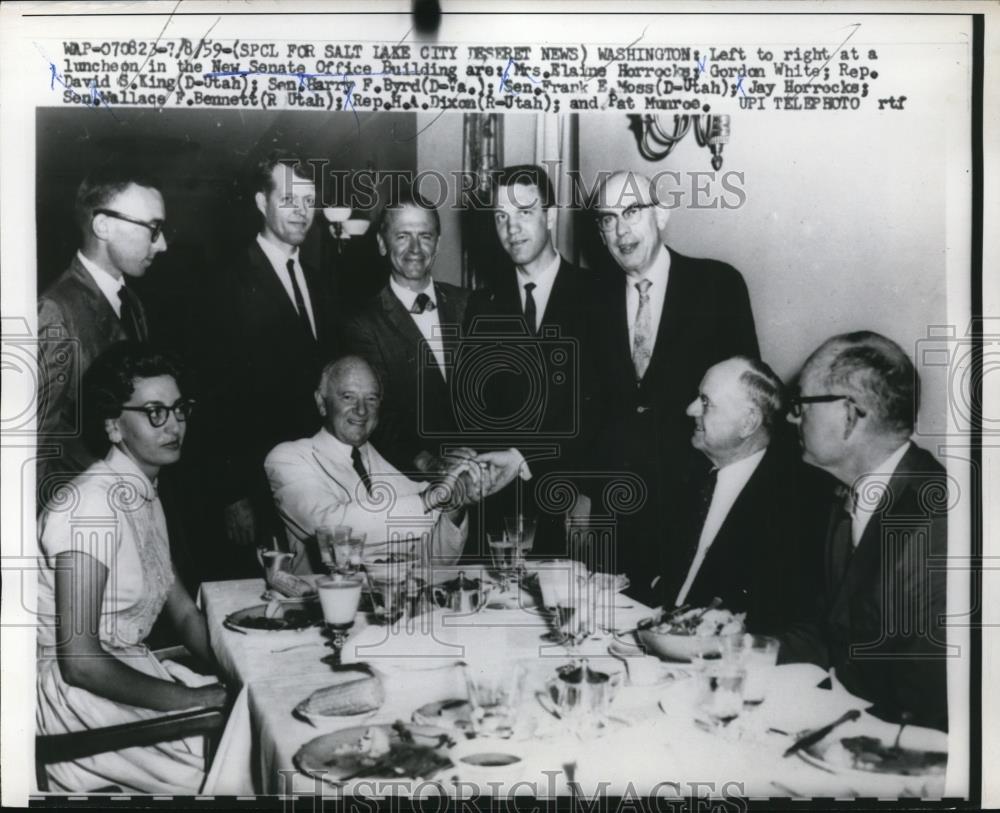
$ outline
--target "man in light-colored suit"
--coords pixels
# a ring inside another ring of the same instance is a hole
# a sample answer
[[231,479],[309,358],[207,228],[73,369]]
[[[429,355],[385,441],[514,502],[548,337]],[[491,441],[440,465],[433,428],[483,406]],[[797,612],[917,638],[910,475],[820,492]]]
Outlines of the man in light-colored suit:
[[462,553],[468,530],[464,506],[480,497],[480,487],[489,487],[480,480],[481,465],[466,459],[457,460],[434,487],[406,478],[368,442],[378,423],[383,388],[370,364],[359,356],[347,356],[325,365],[315,397],[324,426],[314,436],[279,444],[267,456],[264,464],[277,510],[285,526],[290,548],[295,555],[290,569],[298,574],[313,571],[319,560],[313,544],[318,528],[345,525],[367,534],[366,556],[388,552],[390,541],[414,537],[428,543],[425,552],[436,564],[453,564]]
[[82,234],[82,244],[67,270],[39,297],[38,306],[38,485],[41,498],[50,493],[56,483],[69,480],[95,460],[81,439],[78,395],[82,377],[95,358],[109,346],[121,340],[145,341],[149,339],[145,308],[126,282],[144,275],[156,256],[168,248],[163,232],[165,213],[163,198],[154,180],[112,168],[94,172],[79,185],[75,202],[75,217]]

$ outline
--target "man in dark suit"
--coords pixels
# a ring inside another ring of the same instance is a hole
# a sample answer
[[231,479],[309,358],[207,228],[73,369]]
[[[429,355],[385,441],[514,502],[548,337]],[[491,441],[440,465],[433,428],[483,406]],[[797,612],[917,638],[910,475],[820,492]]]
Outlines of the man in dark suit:
[[819,529],[811,529],[816,498],[796,449],[782,435],[784,416],[783,384],[766,363],[745,357],[733,357],[708,369],[686,413],[695,420],[691,443],[712,465],[692,467],[686,503],[689,511],[681,556],[664,557],[660,586],[664,606],[706,607],[716,596],[722,600],[721,606],[734,612],[745,612],[747,628],[753,632],[774,634],[801,617],[807,598],[817,586],[808,568],[810,551]]
[[38,299],[39,356],[38,363],[38,485],[41,502],[57,483],[67,481],[95,460],[82,441],[78,394],[82,377],[97,355],[114,343],[123,340],[146,341],[149,337],[145,308],[127,281],[144,275],[156,256],[168,248],[163,232],[165,213],[163,198],[154,180],[110,168],[92,173],[78,186],[75,204],[75,217],[82,234],[82,245],[68,268]]
[[450,392],[453,364],[468,298],[468,291],[433,279],[432,270],[440,237],[440,221],[437,211],[414,190],[403,190],[384,207],[378,227],[377,240],[380,254],[389,259],[391,280],[345,327],[345,338],[349,351],[366,358],[379,375],[384,389],[380,422],[372,441],[386,459],[401,472],[431,476],[445,471],[439,447],[442,440],[453,439],[456,431]]
[[943,620],[946,609],[946,582],[948,479],[942,466],[927,452],[911,442],[918,402],[918,377],[910,360],[897,344],[874,332],[859,332],[833,337],[818,348],[807,361],[800,376],[800,395],[793,400],[789,419],[797,426],[805,461],[833,475],[842,486],[831,502],[824,554],[824,580],[815,618],[791,631],[783,640],[782,660],[805,660],[834,668],[837,678],[851,692],[872,701],[879,717],[947,729],[948,720],[946,658],[949,654]]
[[303,263],[299,251],[315,216],[315,188],[310,167],[286,153],[274,152],[258,164],[254,178],[254,201],[263,218],[261,230],[241,261],[223,273],[218,298],[219,335],[215,337],[218,350],[211,403],[222,465],[221,482],[227,533],[231,541],[244,546],[259,542],[270,544],[270,536],[281,533],[263,470],[264,456],[279,443],[315,433],[319,425],[312,394],[323,364],[336,355],[338,344],[335,301],[330,276]]
[[593,317],[597,284],[591,272],[571,264],[556,251],[552,237],[558,211],[551,182],[544,168],[532,164],[504,167],[493,180],[493,213],[498,240],[511,261],[494,286],[475,291],[470,301],[463,361],[471,371],[492,360],[483,390],[483,412],[478,430],[488,445],[514,446],[525,456],[533,477],[485,504],[488,512],[534,516],[539,524],[535,539],[535,552],[551,555],[567,554],[562,512],[547,510],[545,493],[556,487],[555,479],[578,470],[589,440],[593,377],[588,364],[591,357],[587,349],[588,324]]
[[[593,351],[598,371],[601,411],[599,432],[593,444],[591,464],[594,471],[625,472],[638,479],[626,511],[602,505],[598,493],[591,494],[591,515],[611,515],[617,520],[614,559],[605,566],[629,574],[634,585],[648,584],[647,574],[658,572],[659,545],[670,548],[679,544],[663,531],[670,528],[680,481],[685,469],[689,432],[684,410],[694,395],[703,372],[717,362],[735,355],[758,357],[758,345],[745,281],[736,269],[720,261],[688,258],[662,244],[661,235],[670,211],[658,201],[652,182],[636,172],[618,172],[596,188],[591,204],[600,236],[623,276],[604,285],[600,295],[602,317],[594,319]],[[633,590],[637,598],[654,598],[637,585]]]

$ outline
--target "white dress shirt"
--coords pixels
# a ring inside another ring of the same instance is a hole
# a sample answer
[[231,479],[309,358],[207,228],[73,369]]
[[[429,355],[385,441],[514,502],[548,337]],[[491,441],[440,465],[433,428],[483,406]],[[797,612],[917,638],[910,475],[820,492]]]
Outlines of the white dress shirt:
[[529,273],[519,268],[516,269],[516,277],[518,284],[522,313],[524,313],[527,295],[524,286],[529,283],[534,283],[536,287],[532,290],[532,296],[535,303],[537,324],[530,326],[536,333],[543,322],[545,311],[562,259],[557,252],[554,261],[532,277]]
[[[438,305],[432,280],[428,280],[426,285],[422,290],[416,291],[411,290],[397,283],[395,279],[390,277],[390,287],[393,293],[413,320],[431,349],[437,362],[441,374],[446,378],[446,373],[443,341],[441,330]],[[425,308],[422,314],[413,313],[412,309],[417,298],[422,293],[426,294],[430,301],[434,303],[434,309]]]
[[638,276],[625,275],[626,293],[626,306],[630,351],[634,344],[635,325],[639,304],[639,292],[635,285],[643,279],[648,279],[652,283],[648,290],[651,320],[651,326],[654,345],[659,329],[669,275],[670,257],[668,250],[661,244],[659,253],[645,274]]
[[78,251],[77,258],[94,280],[98,287],[109,303],[117,316],[121,318],[121,299],[118,293],[125,283],[121,277],[117,278]]
[[908,440],[871,473],[863,476],[856,481],[853,486],[856,494],[863,494],[865,499],[856,501],[852,515],[852,544],[857,547],[872,516],[879,508],[881,498],[902,458],[908,450],[910,444]]
[[421,494],[430,484],[412,481],[387,462],[370,443],[363,444],[359,450],[373,486],[370,496],[353,466],[350,447],[322,428],[314,436],[279,444],[267,456],[264,465],[277,510],[283,521],[291,550],[295,555],[290,570],[298,574],[311,572],[305,544],[320,527],[349,526],[356,532],[366,532],[365,556],[379,556],[391,551],[393,540],[417,539],[421,541],[421,554],[437,563],[452,565],[461,555],[468,532],[468,518],[464,516],[460,526],[455,526],[445,513],[425,510]]
[[712,544],[736,500],[760,463],[766,451],[766,447],[754,454],[719,469],[716,485],[705,521],[699,538],[698,547],[685,581],[679,591],[675,602],[677,606],[683,604],[692,586]]
[[298,258],[299,254],[297,247],[290,252],[269,240],[262,233],[257,235],[257,242],[270,262],[293,306],[297,309],[291,278],[288,273],[287,263],[290,258],[294,261],[295,276],[306,307],[307,315],[314,337],[316,337],[316,324],[308,287]]

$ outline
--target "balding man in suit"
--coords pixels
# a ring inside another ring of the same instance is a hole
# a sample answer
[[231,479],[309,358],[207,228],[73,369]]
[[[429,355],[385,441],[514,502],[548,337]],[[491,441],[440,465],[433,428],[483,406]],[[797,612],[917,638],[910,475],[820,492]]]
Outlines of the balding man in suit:
[[[675,503],[685,468],[690,430],[684,410],[696,393],[700,378],[711,365],[735,355],[758,357],[758,346],[747,289],[741,274],[730,265],[714,260],[689,258],[663,244],[662,233],[670,214],[649,179],[636,172],[617,172],[597,186],[590,204],[599,235],[622,275],[603,284],[593,341],[601,410],[599,430],[593,443],[591,465],[595,471],[629,472],[641,478],[645,500],[631,513],[617,515],[616,547],[605,567],[630,574],[637,598],[656,599],[647,589],[648,574],[658,572],[660,545],[679,547],[681,540],[664,539],[663,531],[678,508]],[[600,493],[591,494],[591,512],[608,510],[600,504]]]

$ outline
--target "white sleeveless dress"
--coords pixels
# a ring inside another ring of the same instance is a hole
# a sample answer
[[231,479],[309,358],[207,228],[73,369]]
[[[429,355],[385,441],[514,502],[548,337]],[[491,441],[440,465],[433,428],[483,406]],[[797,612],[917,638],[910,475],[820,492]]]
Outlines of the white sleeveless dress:
[[[39,537],[42,556],[38,581],[37,698],[36,721],[39,733],[54,734],[97,728],[151,718],[168,713],[121,704],[65,683],[56,656],[55,560],[59,553],[74,551],[84,552],[109,568],[101,615],[99,636],[104,650],[138,671],[167,680],[174,680],[143,643],[164,605],[174,580],[164,514],[154,486],[127,456],[114,447],[104,459],[93,464],[66,487],[51,495],[39,520]],[[198,793],[205,774],[201,738],[191,738],[154,746],[136,747],[47,766],[52,792],[86,792],[116,784],[126,792],[180,795]]]

